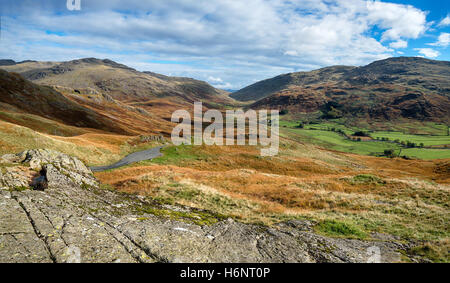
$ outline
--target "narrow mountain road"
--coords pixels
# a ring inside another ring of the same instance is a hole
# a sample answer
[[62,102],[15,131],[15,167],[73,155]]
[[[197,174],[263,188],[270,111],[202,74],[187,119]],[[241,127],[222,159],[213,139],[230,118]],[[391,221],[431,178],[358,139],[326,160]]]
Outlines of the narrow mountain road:
[[104,166],[90,167],[91,171],[96,172],[100,172],[108,170],[114,169],[134,163],[146,160],[151,160],[158,157],[162,156],[162,153],[160,151],[163,147],[164,146],[161,146],[138,152],[133,153],[125,157],[121,160],[116,163],[113,164],[108,166]]

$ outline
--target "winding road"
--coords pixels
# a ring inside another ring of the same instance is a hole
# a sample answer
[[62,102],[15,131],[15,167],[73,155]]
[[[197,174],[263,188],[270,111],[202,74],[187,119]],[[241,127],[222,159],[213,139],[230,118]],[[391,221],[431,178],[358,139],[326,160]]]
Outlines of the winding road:
[[91,171],[96,172],[100,172],[104,171],[118,168],[127,165],[137,162],[147,160],[151,160],[158,157],[162,156],[162,153],[160,151],[163,147],[164,146],[161,146],[157,147],[142,151],[133,153],[129,155],[128,155],[116,163],[113,164],[108,166],[104,166],[90,167]]

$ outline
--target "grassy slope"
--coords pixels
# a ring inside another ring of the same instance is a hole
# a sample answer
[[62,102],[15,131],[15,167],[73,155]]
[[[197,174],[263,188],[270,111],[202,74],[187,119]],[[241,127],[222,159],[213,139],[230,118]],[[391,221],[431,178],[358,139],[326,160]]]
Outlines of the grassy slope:
[[[44,148],[56,150],[77,157],[88,165],[92,166],[97,165],[104,165],[111,164],[119,160],[128,154],[139,150],[143,150],[158,145],[156,142],[140,142],[139,137],[134,137],[97,132],[90,129],[78,129],[85,132],[76,136],[60,136],[37,132],[25,127],[5,122],[0,120],[0,155],[10,153],[16,153],[24,150]],[[46,120],[58,133],[62,132],[65,128],[60,128],[57,123],[51,124],[51,120]]]
[[165,156],[150,162],[144,162],[108,172],[96,173],[97,178],[123,192],[143,194],[165,203],[176,203],[209,210],[222,215],[232,217],[244,222],[269,224],[290,219],[311,219],[320,224],[316,227],[318,232],[333,236],[361,238],[371,238],[373,232],[393,234],[406,239],[417,239],[448,247],[445,243],[450,235],[447,227],[449,198],[448,175],[437,175],[434,169],[439,162],[425,161],[414,161],[368,157],[332,153],[296,143],[283,140],[279,157],[261,158],[255,155],[256,151],[249,147],[197,147],[191,146],[169,147],[164,150]]

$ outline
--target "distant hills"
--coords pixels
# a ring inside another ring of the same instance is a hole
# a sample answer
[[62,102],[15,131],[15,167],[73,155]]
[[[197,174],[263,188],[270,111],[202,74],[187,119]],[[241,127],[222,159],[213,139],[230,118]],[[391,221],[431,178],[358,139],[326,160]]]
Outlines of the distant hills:
[[[205,102],[231,100],[224,92],[216,89],[204,82],[186,78],[171,78],[160,75],[137,72],[133,69],[109,60],[102,60],[90,58],[66,62],[49,62],[27,61],[17,63],[12,60],[0,60],[0,119],[12,123],[27,127],[41,132],[52,133],[50,129],[57,129],[66,136],[79,134],[82,128],[94,129],[103,132],[129,135],[146,134],[169,134],[173,126],[169,121],[172,112],[183,107],[189,107],[192,102],[203,98]],[[79,128],[67,130],[63,125]]]
[[32,62],[34,61],[29,60],[18,62],[15,61],[10,59],[0,59],[0,66],[10,66],[19,64],[23,63]]
[[292,113],[304,113],[322,111],[325,118],[354,117],[385,119],[409,118],[423,120],[431,120],[449,122],[450,118],[450,62],[444,61],[437,61],[420,58],[399,57],[378,61],[363,67],[339,66],[329,67],[309,72],[300,72],[281,75],[274,78],[261,81],[240,90],[230,95],[231,97],[241,101],[256,101],[250,106],[256,108],[270,108],[285,109]]
[[86,89],[90,89],[96,92],[107,94],[113,98],[122,101],[144,101],[157,98],[171,98],[178,102],[185,102],[189,103],[202,100],[219,103],[222,102],[231,101],[226,94],[227,92],[215,88],[205,82],[187,78],[170,77],[150,72],[139,72],[134,69],[107,59],[85,58],[64,62],[48,62],[26,61],[17,63],[11,60],[0,60],[0,68],[10,72],[15,72],[20,74],[26,79],[38,84],[43,85],[68,87],[75,90]]

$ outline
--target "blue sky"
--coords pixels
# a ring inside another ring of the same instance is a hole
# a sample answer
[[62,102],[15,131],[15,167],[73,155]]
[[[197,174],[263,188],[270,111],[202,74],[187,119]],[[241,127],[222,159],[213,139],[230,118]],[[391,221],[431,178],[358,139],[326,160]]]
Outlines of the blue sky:
[[413,1],[393,0],[388,1],[360,0],[169,0],[162,1],[122,0],[80,0],[81,10],[67,10],[67,0],[2,0],[0,50],[0,57],[21,60],[63,61],[87,57],[108,58],[143,71],[151,71],[168,75],[191,77],[207,81],[217,87],[231,89],[238,89],[254,82],[284,73],[310,70],[331,65],[364,65],[373,61],[394,56],[420,56],[438,60],[450,60],[450,0],[433,1],[417,0]]

